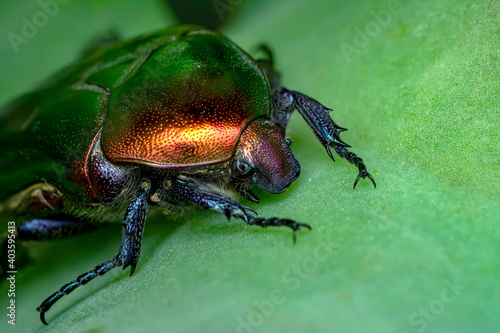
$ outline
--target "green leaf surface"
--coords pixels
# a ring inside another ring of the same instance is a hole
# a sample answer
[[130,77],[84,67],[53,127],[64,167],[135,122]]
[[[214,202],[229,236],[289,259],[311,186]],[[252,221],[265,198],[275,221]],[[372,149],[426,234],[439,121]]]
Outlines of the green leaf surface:
[[[20,268],[16,276],[16,327],[9,326],[5,314],[0,324],[0,331],[83,332],[198,332],[497,332],[500,309],[500,137],[500,6],[498,1],[276,1],[230,1],[235,12],[222,31],[246,50],[264,41],[273,48],[284,86],[307,94],[335,110],[330,114],[339,125],[350,129],[341,135],[365,161],[378,186],[375,190],[369,181],[362,181],[353,192],[352,185],[358,170],[339,158],[333,163],[298,113],[291,118],[289,136],[294,142],[292,149],[302,167],[301,177],[284,194],[274,195],[258,192],[262,204],[254,205],[260,216],[292,218],[312,225],[313,231],[299,231],[296,246],[288,229],[252,229],[236,219],[229,222],[220,214],[197,209],[177,220],[159,214],[148,219],[139,265],[133,276],[117,269],[64,297],[46,314],[51,326],[43,327],[34,308],[53,291],[117,253],[121,236],[119,223],[92,234],[31,247],[32,263]],[[74,1],[64,5],[16,54],[6,37],[0,43],[1,64],[0,103],[32,88],[51,73],[78,57],[87,42],[104,30],[116,30],[125,38],[175,22],[165,5],[152,1]],[[31,17],[40,10],[39,3],[6,1],[0,4],[1,36],[22,30],[22,16]],[[3,282],[0,289],[4,313],[9,286]]]

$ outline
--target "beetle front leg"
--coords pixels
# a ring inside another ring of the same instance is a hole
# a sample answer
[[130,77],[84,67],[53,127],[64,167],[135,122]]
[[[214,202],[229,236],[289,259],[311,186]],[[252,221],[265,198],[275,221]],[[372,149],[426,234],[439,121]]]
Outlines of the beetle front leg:
[[252,208],[242,205],[237,201],[222,194],[202,183],[192,179],[178,179],[175,189],[180,196],[184,199],[195,203],[206,209],[211,209],[225,214],[228,220],[232,217],[236,217],[241,219],[249,225],[255,225],[264,228],[271,226],[287,226],[293,230],[293,238],[295,243],[296,237],[296,233],[302,226],[311,230],[310,225],[299,223],[289,219],[273,218],[262,218],[251,215],[246,211],[257,213]]
[[40,319],[46,326],[45,314],[59,299],[75,290],[79,286],[84,285],[98,276],[101,276],[116,267],[123,266],[124,269],[131,265],[131,276],[134,271],[139,258],[140,250],[147,210],[147,199],[151,186],[148,181],[143,181],[138,190],[134,195],[127,208],[122,226],[122,239],[120,248],[118,254],[113,258],[97,266],[93,269],[81,275],[76,279],[66,284],[44,301],[37,309],[40,313]]
[[362,159],[355,154],[346,149],[351,146],[341,140],[339,134],[348,129],[340,127],[333,121],[329,115],[330,109],[310,97],[296,91],[289,90],[283,87],[279,87],[273,94],[273,105],[272,116],[273,120],[285,128],[294,109],[296,108],[312,129],[320,142],[325,148],[331,159],[335,161],[330,148],[334,148],[338,155],[357,167],[359,172],[354,184],[353,188],[355,188],[360,178],[364,179],[368,177],[376,188],[376,182],[368,172]]
[[273,218],[269,218],[267,219],[259,217],[250,216],[248,224],[253,225],[259,226],[263,228],[270,226],[287,226],[293,230],[293,239],[294,245],[296,242],[296,232],[300,230],[301,227],[308,228],[306,229],[312,230],[311,226],[307,224],[294,221],[289,219]]

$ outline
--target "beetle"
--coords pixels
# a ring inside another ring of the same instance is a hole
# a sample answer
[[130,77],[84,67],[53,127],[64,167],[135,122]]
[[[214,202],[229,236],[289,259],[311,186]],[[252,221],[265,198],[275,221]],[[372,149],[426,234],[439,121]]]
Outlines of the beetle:
[[4,184],[0,190],[0,212],[19,214],[25,220],[17,225],[17,238],[27,240],[42,240],[78,234],[91,230],[101,222],[116,219],[117,214],[123,214],[121,246],[115,256],[66,284],[48,298],[37,308],[42,322],[46,325],[45,314],[61,297],[116,267],[131,268],[131,276],[138,262],[148,207],[177,211],[194,204],[223,213],[228,218],[239,218],[249,225],[264,227],[285,226],[292,229],[294,241],[296,231],[310,226],[290,219],[258,217],[253,209],[240,203],[239,196],[257,204],[260,198],[250,190],[254,185],[270,193],[282,193],[299,176],[300,166],[290,150],[291,141],[285,138],[288,121],[294,110],[298,110],[333,161],[332,147],[337,154],[356,166],[359,172],[354,184],[367,177],[377,186],[361,158],[347,149],[349,145],[338,137],[346,129],[339,126],[328,116],[331,110],[312,98],[281,86],[278,73],[274,70],[271,52],[264,46],[265,59],[255,60],[221,34],[194,25],[180,25],[128,41],[117,43],[93,53],[86,58],[64,70],[37,90],[24,96],[8,106],[0,122],[0,138],[4,157],[0,163],[2,173],[10,176],[17,181]]

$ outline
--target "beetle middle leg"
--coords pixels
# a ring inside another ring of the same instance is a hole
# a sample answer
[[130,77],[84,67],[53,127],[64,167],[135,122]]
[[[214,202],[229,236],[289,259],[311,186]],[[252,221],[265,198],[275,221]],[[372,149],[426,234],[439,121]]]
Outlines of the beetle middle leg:
[[61,297],[69,294],[78,287],[87,283],[96,277],[103,275],[115,267],[123,266],[124,269],[130,266],[132,276],[139,258],[140,251],[143,233],[147,210],[147,200],[151,186],[148,181],[143,181],[137,191],[128,205],[122,225],[122,241],[117,255],[111,259],[97,266],[93,269],[81,275],[74,280],[66,284],[53,294],[46,299],[37,309],[40,313],[40,319],[46,325],[45,314]]
[[63,195],[53,186],[47,183],[38,183],[15,195],[8,200],[0,204],[0,213],[6,212],[15,215],[23,216],[24,220],[16,226],[17,232],[16,238],[19,240],[48,240],[77,235],[92,231],[96,229],[97,225],[83,221],[79,221],[68,215],[62,213],[64,204]]
[[[0,203],[0,213],[6,213],[13,217],[19,217],[24,219],[15,226],[16,239],[20,241],[17,251],[17,264],[21,265],[29,259],[26,249],[26,244],[22,241],[35,241],[50,240],[79,235],[93,231],[97,229],[98,225],[90,223],[86,221],[79,221],[68,215],[62,213],[64,204],[63,195],[53,186],[46,182],[44,183],[37,183],[14,195],[7,200]],[[7,255],[8,251],[8,242],[6,237],[1,246],[0,244],[1,266],[0,277],[6,276],[8,269]]]
[[296,238],[296,233],[302,226],[311,230],[309,225],[303,223],[299,223],[289,219],[275,218],[264,218],[258,217],[248,214],[248,212],[256,213],[252,208],[242,205],[237,201],[222,194],[211,188],[199,181],[192,179],[178,179],[174,188],[182,198],[195,203],[206,209],[211,209],[225,214],[228,220],[232,217],[236,217],[241,219],[249,225],[255,225],[264,228],[271,226],[287,226],[293,230],[293,239],[295,244]]
[[286,129],[289,119],[296,108],[312,129],[320,142],[325,148],[331,159],[335,160],[330,149],[334,148],[338,155],[357,167],[359,172],[354,184],[353,188],[355,188],[360,178],[364,179],[368,177],[376,188],[376,183],[374,179],[367,170],[363,159],[346,149],[351,146],[341,140],[339,134],[348,129],[340,127],[333,121],[329,115],[331,110],[312,98],[299,92],[280,87],[273,92],[272,101],[272,119]]
[[34,219],[21,222],[17,227],[17,236],[19,240],[50,240],[60,238],[69,237],[82,234],[93,231],[97,229],[97,225],[80,221],[76,221],[65,219],[58,217],[49,217],[51,218]]
[[[97,225],[80,221],[76,221],[64,219],[62,220],[51,216],[50,218],[37,219],[27,220],[22,222],[16,226],[16,240],[20,242],[16,247],[16,266],[20,267],[30,260],[28,250],[28,244],[24,241],[34,241],[51,240],[85,234],[93,231],[97,229]],[[9,268],[9,263],[8,259],[9,247],[8,238],[5,239],[0,246],[0,264],[1,268],[0,273],[0,278],[4,278],[8,274]]]

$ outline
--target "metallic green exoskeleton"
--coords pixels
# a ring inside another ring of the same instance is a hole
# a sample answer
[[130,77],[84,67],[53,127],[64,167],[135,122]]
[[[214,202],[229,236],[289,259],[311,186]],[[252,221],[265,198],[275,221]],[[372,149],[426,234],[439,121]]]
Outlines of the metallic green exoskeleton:
[[368,177],[375,184],[362,159],[346,149],[350,146],[340,140],[339,134],[346,129],[337,126],[329,116],[329,109],[306,95],[280,86],[278,74],[274,71],[271,54],[265,47],[266,58],[256,61],[221,34],[196,26],[178,26],[126,42],[121,42],[94,52],[82,61],[64,70],[38,90],[23,96],[5,110],[0,121],[0,143],[2,150],[0,169],[3,179],[0,189],[0,211],[18,215],[17,236],[20,240],[41,240],[82,233],[105,221],[122,221],[122,241],[117,255],[67,284],[44,301],[38,309],[42,322],[46,323],[44,315],[56,301],[76,288],[116,267],[131,267],[131,275],[138,261],[148,207],[177,211],[191,204],[218,211],[229,217],[240,218],[248,224],[260,226],[289,226],[294,232],[309,225],[287,219],[255,217],[253,209],[237,202],[238,195],[257,204],[260,199],[250,190],[255,185],[271,193],[283,193],[299,175],[300,167],[289,148],[291,141],[285,138],[287,123],[293,111],[298,110],[333,160],[332,149],[359,169],[354,188],[360,178]]

